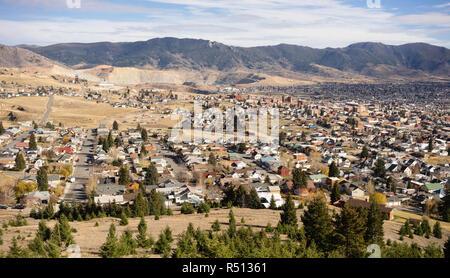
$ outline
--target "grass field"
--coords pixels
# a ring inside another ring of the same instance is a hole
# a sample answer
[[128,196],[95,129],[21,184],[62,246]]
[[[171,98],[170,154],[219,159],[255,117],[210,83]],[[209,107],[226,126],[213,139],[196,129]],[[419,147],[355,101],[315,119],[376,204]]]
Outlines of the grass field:
[[[129,224],[126,226],[119,226],[120,219],[107,217],[81,222],[70,222],[71,226],[76,229],[74,236],[76,243],[80,246],[83,257],[97,257],[100,246],[104,243],[111,223],[115,224],[119,234],[128,227],[132,232],[135,237],[138,232],[137,228],[140,218],[129,218]],[[202,214],[181,215],[179,211],[174,211],[174,216],[162,216],[159,220],[155,220],[153,216],[148,216],[145,218],[148,226],[148,232],[156,241],[159,234],[165,227],[170,226],[175,239],[186,229],[189,223],[193,224],[195,228],[199,227],[204,230],[209,229],[217,218],[221,224],[221,230],[227,229],[228,225],[228,209],[212,209],[207,218]],[[265,228],[269,222],[275,228],[280,218],[280,211],[272,210],[256,210],[240,208],[233,208],[238,228],[241,226],[251,226],[254,231]],[[37,230],[39,221],[27,217],[28,225],[21,227],[8,227],[8,229],[3,231],[3,245],[0,245],[0,251],[7,252],[10,244],[13,237],[20,235],[25,238],[21,243],[24,246],[33,239]],[[443,246],[448,236],[450,236],[450,232],[447,228],[443,230],[443,239],[437,239],[432,236],[429,240],[424,237],[415,236],[414,239],[405,238],[404,241],[410,243],[415,242],[423,247],[433,243]],[[398,232],[402,224],[396,221],[384,221],[385,240],[390,239],[397,242],[399,238]],[[14,211],[0,211],[0,224],[4,223],[13,218],[19,213]],[[143,256],[158,257],[160,256],[143,252],[137,256]],[[304,210],[297,210],[297,216],[299,220]],[[57,221],[53,220],[48,222],[48,227],[52,227]],[[241,218],[245,218],[245,225],[240,222]],[[99,226],[94,226],[97,221]],[[444,223],[448,228],[448,223]]]

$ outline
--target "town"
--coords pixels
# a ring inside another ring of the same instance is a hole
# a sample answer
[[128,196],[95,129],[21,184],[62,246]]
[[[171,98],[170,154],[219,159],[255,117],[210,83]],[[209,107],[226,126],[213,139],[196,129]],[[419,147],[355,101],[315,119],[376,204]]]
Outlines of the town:
[[[407,222],[415,223],[425,219],[443,226],[444,235],[448,234],[448,195],[450,168],[450,147],[449,84],[418,83],[414,84],[343,85],[329,84],[283,88],[267,87],[222,87],[208,93],[178,93],[179,88],[156,87],[148,88],[117,88],[112,84],[93,84],[76,78],[64,82],[82,87],[74,88],[69,85],[60,87],[24,85],[2,82],[0,95],[5,101],[20,99],[22,103],[41,97],[48,99],[46,110],[40,119],[21,121],[19,112],[10,112],[5,114],[0,125],[0,200],[1,208],[39,219],[51,211],[51,215],[78,207],[77,213],[67,214],[70,221],[88,221],[99,217],[94,214],[81,215],[82,206],[119,207],[128,212],[143,198],[151,201],[156,198],[165,209],[151,213],[156,217],[179,212],[183,214],[235,207],[253,209],[281,210],[287,206],[287,198],[298,208],[302,210],[319,195],[324,196],[331,209],[341,209],[346,206],[370,208],[372,203],[377,203],[387,220],[397,224]],[[176,122],[171,125],[159,124],[169,119],[182,108],[188,111],[188,120],[202,130],[211,130],[213,115],[205,112],[199,120],[194,113],[194,101],[201,101],[205,109],[212,107],[224,111],[231,107],[237,109],[277,108],[279,112],[279,134],[276,147],[259,137],[262,126],[255,130],[258,121],[247,115],[238,115],[243,120],[246,138],[258,138],[237,143],[203,137],[200,142],[174,140],[171,135]],[[136,117],[130,122],[113,117],[115,112],[94,127],[89,127],[51,120],[53,107],[61,99],[75,99],[95,105],[105,104],[114,109],[135,109]],[[25,107],[15,106],[16,111],[26,111]]]

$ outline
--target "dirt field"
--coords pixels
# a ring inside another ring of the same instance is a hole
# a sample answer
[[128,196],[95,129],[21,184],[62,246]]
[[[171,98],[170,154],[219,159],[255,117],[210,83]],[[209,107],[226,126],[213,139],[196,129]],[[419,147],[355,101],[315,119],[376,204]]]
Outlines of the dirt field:
[[[7,116],[11,111],[18,119],[18,121],[39,121],[42,117],[46,110],[46,106],[48,102],[49,97],[16,97],[18,98],[6,99],[0,99],[0,119],[8,126],[6,121],[8,117]],[[23,111],[19,110],[19,107],[23,108]]]
[[[104,243],[111,223],[115,224],[119,234],[128,227],[132,232],[135,237],[138,232],[137,228],[140,218],[129,219],[129,226],[119,226],[120,219],[114,218],[100,218],[82,222],[70,222],[70,225],[78,231],[74,235],[74,239],[81,249],[83,257],[97,257],[100,246]],[[195,228],[209,229],[217,218],[221,224],[222,230],[227,229],[229,209],[212,209],[207,219],[204,214],[181,215],[179,211],[175,211],[173,216],[163,216],[158,220],[154,220],[153,216],[146,217],[146,221],[148,226],[148,232],[156,241],[161,230],[168,226],[170,227],[175,238],[175,242],[180,233],[186,229],[189,223],[193,224]],[[280,211],[266,210],[257,210],[233,208],[238,227],[243,225],[252,227],[255,231],[265,227],[269,222],[274,228],[280,219]],[[0,247],[0,251],[7,252],[12,238],[20,235],[26,239],[22,241],[23,246],[29,241],[33,239],[37,229],[39,221],[27,217],[28,225],[21,227],[8,227],[8,229],[3,231],[3,239],[4,243]],[[403,241],[409,243],[414,242],[418,243],[421,247],[434,243],[443,246],[450,233],[449,229],[443,229],[443,238],[439,239],[433,238],[427,239],[423,237],[415,236],[414,239],[405,238]],[[385,221],[384,227],[386,240],[398,241],[399,237],[398,232],[402,224],[394,221]],[[0,224],[5,223],[10,219],[13,219],[19,212],[11,211],[0,211]],[[157,255],[140,253],[140,256],[160,257]],[[48,221],[48,226],[52,228],[56,221]],[[299,219],[304,210],[298,210],[297,215]],[[245,220],[245,224],[240,223],[242,216]],[[95,227],[97,221],[99,226]]]

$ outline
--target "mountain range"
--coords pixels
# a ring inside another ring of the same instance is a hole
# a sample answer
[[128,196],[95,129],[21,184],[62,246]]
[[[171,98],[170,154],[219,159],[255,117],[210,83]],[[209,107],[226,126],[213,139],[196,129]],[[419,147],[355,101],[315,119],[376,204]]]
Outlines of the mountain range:
[[[363,78],[374,79],[441,79],[448,80],[450,75],[450,49],[423,43],[414,43],[395,46],[369,42],[353,44],[343,48],[332,48],[318,49],[295,45],[282,44],[274,46],[248,47],[236,47],[206,40],[167,38],[157,38],[146,41],[114,43],[109,42],[87,43],[68,43],[45,46],[35,46],[21,45],[15,48],[20,49],[16,55],[20,57],[20,52],[27,51],[24,55],[30,55],[39,60],[54,61],[76,70],[85,70],[103,66],[114,68],[133,68],[144,71],[181,71],[202,73],[202,77],[194,80],[198,82],[208,78],[206,73],[215,73],[214,83],[228,82],[229,77],[241,73],[238,77],[233,79],[231,83],[242,82],[252,83],[264,79],[263,75],[277,76],[285,78],[302,79],[309,80],[313,75],[334,80],[344,76],[349,79],[359,79]],[[2,52],[6,52],[3,46],[0,50],[0,66],[22,66],[19,58],[6,60]]]

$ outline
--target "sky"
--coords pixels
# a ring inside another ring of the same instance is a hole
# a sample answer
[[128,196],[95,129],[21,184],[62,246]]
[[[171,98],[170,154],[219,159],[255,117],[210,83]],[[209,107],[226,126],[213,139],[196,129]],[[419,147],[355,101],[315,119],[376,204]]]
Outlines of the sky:
[[69,42],[92,42],[109,41],[114,42],[143,41],[159,37],[195,38],[221,42],[229,45],[246,47],[268,45],[276,45],[281,43],[301,45],[317,48],[336,47],[344,47],[357,42],[381,42],[386,44],[397,45],[414,42],[423,42],[450,48],[450,0],[205,0],[0,0],[0,44],[13,45],[25,44],[34,45],[46,45]]

